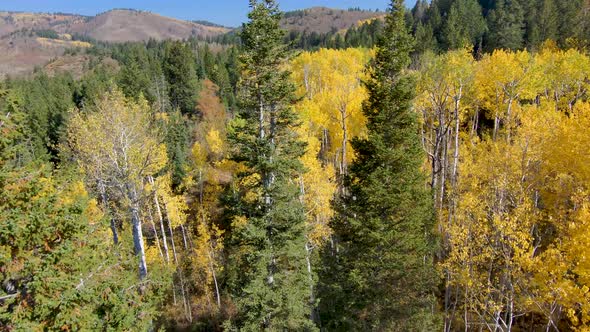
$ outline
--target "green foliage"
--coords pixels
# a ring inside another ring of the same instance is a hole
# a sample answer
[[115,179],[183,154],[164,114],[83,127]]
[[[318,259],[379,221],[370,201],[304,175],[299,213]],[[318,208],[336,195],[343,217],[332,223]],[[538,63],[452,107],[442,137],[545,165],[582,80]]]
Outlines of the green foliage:
[[188,155],[190,147],[190,136],[191,130],[190,122],[178,111],[174,111],[169,114],[166,122],[163,124],[168,158],[168,166],[172,176],[172,187],[178,191],[182,188],[183,181],[187,175],[188,161]]
[[34,76],[32,80],[20,80],[11,82],[11,86],[20,97],[22,110],[27,113],[28,124],[31,130],[32,138],[31,143],[34,147],[33,152],[37,158],[57,160],[58,150],[58,146],[62,139],[67,118],[68,111],[74,106],[73,97],[73,92],[75,88],[73,78],[68,75],[63,75],[51,78],[43,74]]
[[355,26],[351,27],[344,32],[334,29],[327,33],[309,32],[306,30],[302,32],[293,30],[288,33],[285,38],[286,42],[296,49],[311,50],[315,50],[319,48],[325,48],[344,49],[352,47],[373,47],[376,41],[377,35],[382,29],[382,20],[378,19],[374,19]]
[[370,79],[365,83],[370,96],[362,109],[368,120],[368,137],[354,139],[352,143],[356,156],[347,179],[345,192],[337,208],[339,215],[332,223],[337,249],[326,254],[327,263],[322,275],[328,282],[322,286],[320,311],[324,327],[330,330],[420,330],[425,331],[436,330],[436,314],[432,312],[436,279],[433,264],[433,240],[431,234],[434,224],[434,213],[429,191],[424,187],[425,177],[421,170],[424,157],[420,143],[417,119],[411,108],[415,85],[414,80],[406,71],[413,45],[412,38],[405,29],[403,0],[392,1],[383,34],[377,45],[375,58],[369,67]]
[[55,30],[47,29],[42,29],[38,30],[34,30],[33,32],[36,36],[44,38],[55,39],[59,39],[59,35]]
[[524,41],[525,25],[523,8],[518,0],[497,0],[494,9],[490,11],[488,18],[488,30],[486,48],[489,52],[495,49],[505,49],[516,50],[521,49],[524,45]]
[[163,68],[165,76],[169,84],[169,97],[172,107],[179,110],[184,114],[192,115],[194,111],[196,102],[196,98],[198,91],[198,86],[197,75],[195,65],[196,62],[194,54],[186,44],[178,41],[174,41],[166,44]]
[[482,15],[482,8],[476,0],[456,0],[451,6],[443,31],[446,49],[455,49],[467,46],[477,45],[481,40],[486,30],[486,23]]
[[[562,1],[544,0],[434,0],[429,4],[425,1],[417,1],[408,20],[412,25],[414,34],[418,42],[416,51],[420,54],[423,49],[442,50],[451,50],[467,46],[473,46],[478,51],[484,50],[490,52],[496,49],[521,49],[525,47],[537,49],[548,39],[554,40],[561,46],[573,46],[567,41],[576,37],[578,45],[587,43],[589,35],[579,31],[586,31],[587,11],[583,9],[585,5],[583,0]],[[436,47],[427,48],[421,45],[425,37],[425,28],[431,26],[436,40]]]
[[246,170],[239,175],[237,205],[234,210],[232,235],[230,241],[232,248],[228,269],[230,288],[238,310],[234,324],[243,331],[313,330],[314,326],[309,317],[311,312],[308,276],[305,270],[305,213],[299,197],[299,189],[292,179],[303,170],[299,158],[304,152],[304,145],[299,139],[295,131],[298,125],[297,116],[291,106],[294,101],[294,87],[289,79],[290,73],[285,70],[289,56],[279,24],[281,13],[273,0],[256,1],[251,0],[250,21],[244,26],[241,36],[245,48],[240,58],[242,77],[240,84],[240,119],[234,123],[229,135],[234,160],[242,162]]
[[3,134],[0,142],[0,248],[0,326],[9,330],[148,330],[157,314],[156,307],[162,299],[166,286],[156,277],[145,284],[138,284],[133,268],[134,262],[130,247],[111,248],[108,227],[96,203],[86,192],[76,173],[65,167],[58,172],[51,169],[53,165],[33,160],[29,140],[31,133],[27,123],[27,114],[21,111],[18,96],[14,91],[2,92],[0,116],[0,129]]
[[152,76],[150,72],[151,67],[148,59],[148,55],[145,48],[140,45],[132,45],[127,52],[125,61],[118,75],[118,85],[125,94],[126,95],[137,99],[141,95],[142,95],[152,102],[154,99],[150,92],[152,82],[151,80]]

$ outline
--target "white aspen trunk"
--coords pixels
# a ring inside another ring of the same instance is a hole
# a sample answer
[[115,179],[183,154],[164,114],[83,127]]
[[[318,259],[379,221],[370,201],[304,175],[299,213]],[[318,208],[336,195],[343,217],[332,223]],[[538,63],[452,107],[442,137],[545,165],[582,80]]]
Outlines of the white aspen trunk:
[[498,113],[496,112],[494,123],[493,137],[493,141],[496,141],[497,137],[497,134],[499,129],[500,121]]
[[181,230],[183,237],[184,248],[185,250],[189,250],[189,246],[188,245],[186,232],[184,227],[185,226],[181,224]]
[[329,147],[328,130],[325,128],[323,128],[322,133],[322,140],[321,153],[322,157],[324,160],[325,162],[326,155],[326,151],[327,151]]
[[126,184],[131,206],[132,228],[135,254],[139,257],[139,273],[140,279],[144,279],[147,275],[148,271],[146,262],[144,242],[143,243],[142,225],[140,217],[140,210],[139,208],[137,194],[134,188],[132,188],[130,184]]
[[479,128],[479,112],[476,107],[475,111],[474,109],[474,114],[472,122],[470,137],[474,137],[476,135]]
[[[164,226],[163,218],[162,213],[160,206],[156,189],[154,187],[154,202],[159,221],[160,226],[160,230],[162,234],[163,245],[166,263],[169,263],[170,258],[169,257],[169,251],[167,243],[167,238]],[[153,187],[154,185],[154,180],[152,176],[148,176],[148,180]]]
[[459,115],[460,102],[462,94],[462,88],[460,88],[458,96],[455,99],[455,143],[454,160],[453,164],[452,175],[452,182],[454,188],[457,182],[457,173],[459,157],[459,142],[460,120],[460,113]]
[[447,174],[449,165],[448,157],[448,153],[450,142],[447,134],[445,134],[444,139],[445,143],[443,147],[443,150],[441,164],[441,172],[440,187],[439,191],[440,191],[438,199],[438,210],[442,212],[444,200],[446,192],[446,188]]
[[342,148],[341,163],[341,174],[339,175],[346,175],[347,173],[347,145],[348,137],[346,120],[347,118],[346,111],[346,105],[342,105],[340,108],[341,120],[341,128],[343,133],[341,145],[342,144],[341,150]]
[[177,265],[177,269],[180,281],[182,300],[183,298],[183,306],[187,320],[189,320],[189,322],[192,322],[192,316],[190,304],[187,298],[185,288],[185,284],[182,271]]
[[210,253],[214,250],[210,244],[209,249],[210,247],[209,256],[209,263],[212,274],[212,275],[214,282],[215,289],[216,295],[216,300],[218,308],[222,307],[221,306],[220,293],[218,282],[216,276],[216,272],[212,262],[213,262],[214,258],[214,256]]
[[[168,227],[170,235],[170,237],[173,253],[174,260],[176,265],[178,265],[178,260],[177,255],[174,238],[173,230],[172,228],[170,219],[168,217]],[[164,207],[167,211],[167,206],[165,202],[164,203]]]
[[173,297],[173,305],[175,306],[177,305],[176,290],[176,286],[174,280],[172,280],[172,287],[173,293],[172,291]]
[[309,65],[305,65],[304,68],[304,84],[308,98],[309,100],[313,99],[313,92],[310,85],[309,80]]
[[164,260],[163,252],[161,247],[159,239],[158,234],[154,221],[153,215],[151,209],[148,204],[148,214],[150,222],[151,227],[153,232],[154,232],[156,242],[159,253],[162,259]]
[[511,137],[511,117],[513,101],[512,97],[511,97],[508,102],[507,113],[506,125],[505,125],[507,133],[507,141],[509,144]]

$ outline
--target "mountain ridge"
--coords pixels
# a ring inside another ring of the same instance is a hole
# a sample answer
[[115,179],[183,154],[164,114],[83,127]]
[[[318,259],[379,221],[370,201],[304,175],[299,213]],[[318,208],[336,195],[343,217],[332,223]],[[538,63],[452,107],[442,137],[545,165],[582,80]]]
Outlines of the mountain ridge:
[[[0,11],[0,51],[0,76],[16,74],[25,74],[33,69],[61,56],[70,48],[85,48],[93,46],[76,40],[118,43],[123,42],[140,42],[152,39],[159,40],[180,40],[194,37],[206,39],[238,30],[207,21],[189,21],[165,16],[148,11],[124,8],[114,8],[93,16],[59,12],[50,13],[46,12]],[[312,7],[294,11],[286,12],[281,24],[284,29],[289,31],[325,33],[347,29],[359,22],[381,16],[385,13],[358,9],[338,9],[323,7]]]

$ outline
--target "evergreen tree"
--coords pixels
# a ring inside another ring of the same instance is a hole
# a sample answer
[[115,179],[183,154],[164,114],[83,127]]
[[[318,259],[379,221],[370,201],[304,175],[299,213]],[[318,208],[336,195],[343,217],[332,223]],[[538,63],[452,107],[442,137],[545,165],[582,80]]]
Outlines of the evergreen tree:
[[421,23],[423,23],[426,17],[429,4],[426,0],[417,0],[414,7],[412,9],[412,15],[416,24]]
[[169,97],[172,107],[178,109],[184,114],[191,114],[194,110],[196,103],[196,98],[198,90],[198,83],[196,69],[196,60],[192,51],[187,45],[179,41],[172,41],[166,47],[164,64],[163,69],[169,85]]
[[128,48],[125,54],[126,58],[121,70],[118,75],[118,85],[126,96],[138,99],[141,94],[153,103],[154,98],[151,95],[149,90],[151,83],[149,70],[151,66],[149,65],[147,53],[145,47],[142,45],[134,45]]
[[590,4],[588,1],[578,0],[558,1],[554,0],[557,8],[557,13],[552,14],[558,16],[557,23],[558,36],[557,40],[561,46],[567,46],[567,39],[576,36],[576,32],[581,26],[589,24],[587,21],[580,21],[579,18],[583,15],[587,15]]
[[176,191],[180,191],[184,180],[187,174],[186,173],[188,157],[188,153],[190,149],[190,122],[182,116],[183,115],[178,110],[170,112],[163,125],[165,134],[165,141],[167,150],[168,162],[168,167],[170,171],[172,188]]
[[526,37],[528,46],[532,48],[537,48],[545,41],[550,39],[557,42],[559,38],[559,24],[560,22],[558,8],[554,0],[542,0],[538,1],[531,1],[524,9],[530,15],[527,15],[527,32]]
[[250,0],[249,22],[244,25],[241,35],[244,50],[241,59],[240,108],[239,117],[233,124],[229,138],[234,148],[233,159],[243,162],[246,169],[239,177],[240,194],[235,205],[228,207],[237,213],[233,216],[232,253],[229,266],[230,284],[239,313],[234,323],[243,331],[258,331],[313,330],[314,326],[309,317],[311,312],[310,303],[309,282],[305,262],[305,214],[299,195],[299,187],[293,179],[303,171],[299,158],[306,148],[297,135],[298,117],[291,106],[295,99],[289,72],[285,70],[289,56],[287,46],[283,43],[284,33],[278,26],[282,15],[274,0]]
[[384,31],[377,45],[376,55],[368,70],[370,76],[366,84],[370,96],[362,107],[367,120],[367,138],[355,138],[352,143],[357,158],[351,166],[343,197],[337,207],[339,215],[332,224],[337,240],[337,249],[334,254],[335,258],[323,275],[336,275],[335,283],[324,285],[320,302],[323,326],[329,330],[378,331],[397,331],[436,330],[435,315],[432,311],[436,276],[433,266],[433,240],[431,234],[434,223],[434,211],[424,175],[421,170],[424,160],[416,115],[411,108],[416,83],[407,71],[413,44],[404,22],[404,1],[394,0],[391,4]]
[[432,0],[431,4],[427,11],[427,22],[431,27],[433,32],[436,39],[437,45],[440,46],[442,40],[444,40],[442,33],[443,20],[441,12],[439,6],[439,0]]
[[582,8],[576,16],[575,23],[576,21],[574,32],[574,37],[581,42],[581,44],[586,46],[586,47],[590,45],[590,2],[586,1],[582,6]]
[[522,49],[524,42],[525,25],[524,18],[524,12],[519,0],[496,0],[494,9],[489,12],[488,19],[488,30],[486,48],[489,52],[495,49],[509,49],[513,50]]
[[430,24],[422,25],[424,24],[419,23],[416,28],[415,35],[416,43],[416,47],[414,53],[418,54],[422,54],[427,51],[435,51],[437,48],[437,42],[435,36],[434,38],[434,33]]
[[486,23],[482,13],[482,8],[476,0],[456,0],[451,6],[447,19],[443,28],[445,47],[450,50],[459,48],[465,46],[470,46],[477,45],[485,33],[486,27]]

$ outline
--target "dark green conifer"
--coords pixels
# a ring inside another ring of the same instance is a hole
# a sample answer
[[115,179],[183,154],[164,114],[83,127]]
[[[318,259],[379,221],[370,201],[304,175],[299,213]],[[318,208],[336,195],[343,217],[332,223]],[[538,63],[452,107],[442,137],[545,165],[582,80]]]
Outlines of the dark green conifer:
[[290,74],[286,69],[290,54],[284,42],[284,32],[278,27],[282,14],[274,0],[250,0],[249,20],[242,30],[243,53],[240,59],[242,76],[239,86],[239,119],[234,122],[230,131],[230,141],[234,147],[233,158],[246,166],[247,170],[239,176],[240,187],[234,210],[232,241],[230,283],[239,314],[234,323],[242,331],[261,331],[314,330],[314,325],[310,319],[309,282],[305,266],[305,217],[298,186],[294,179],[303,170],[299,158],[304,152],[305,145],[297,137],[298,116],[291,106],[295,100],[294,87],[289,78]]
[[517,50],[523,48],[524,44],[525,28],[524,12],[520,2],[517,0],[496,0],[494,9],[489,12],[488,19],[488,30],[486,48],[489,52],[495,49],[504,49]]
[[366,84],[370,96],[362,107],[367,121],[367,138],[353,140],[352,144],[356,155],[347,180],[345,193],[337,207],[339,215],[332,224],[337,240],[337,250],[333,251],[334,263],[328,265],[332,270],[324,273],[336,275],[335,282],[324,286],[323,296],[320,300],[323,326],[329,330],[372,331],[437,331],[433,300],[436,278],[433,263],[433,237],[434,213],[424,174],[421,169],[425,158],[420,144],[417,117],[411,108],[415,87],[414,79],[407,71],[413,46],[412,38],[406,30],[404,22],[404,1],[392,0],[384,31],[377,45],[376,55],[368,70],[370,76]]
[[473,46],[478,44],[486,31],[486,23],[482,13],[482,8],[476,0],[457,0],[452,4],[443,29],[444,40],[446,49],[451,50],[466,46]]
[[196,102],[196,98],[198,91],[198,82],[196,70],[196,62],[194,54],[188,46],[179,41],[169,42],[166,49],[164,63],[163,67],[166,78],[169,84],[169,97],[172,108],[179,109],[183,114],[192,114],[195,108]]

